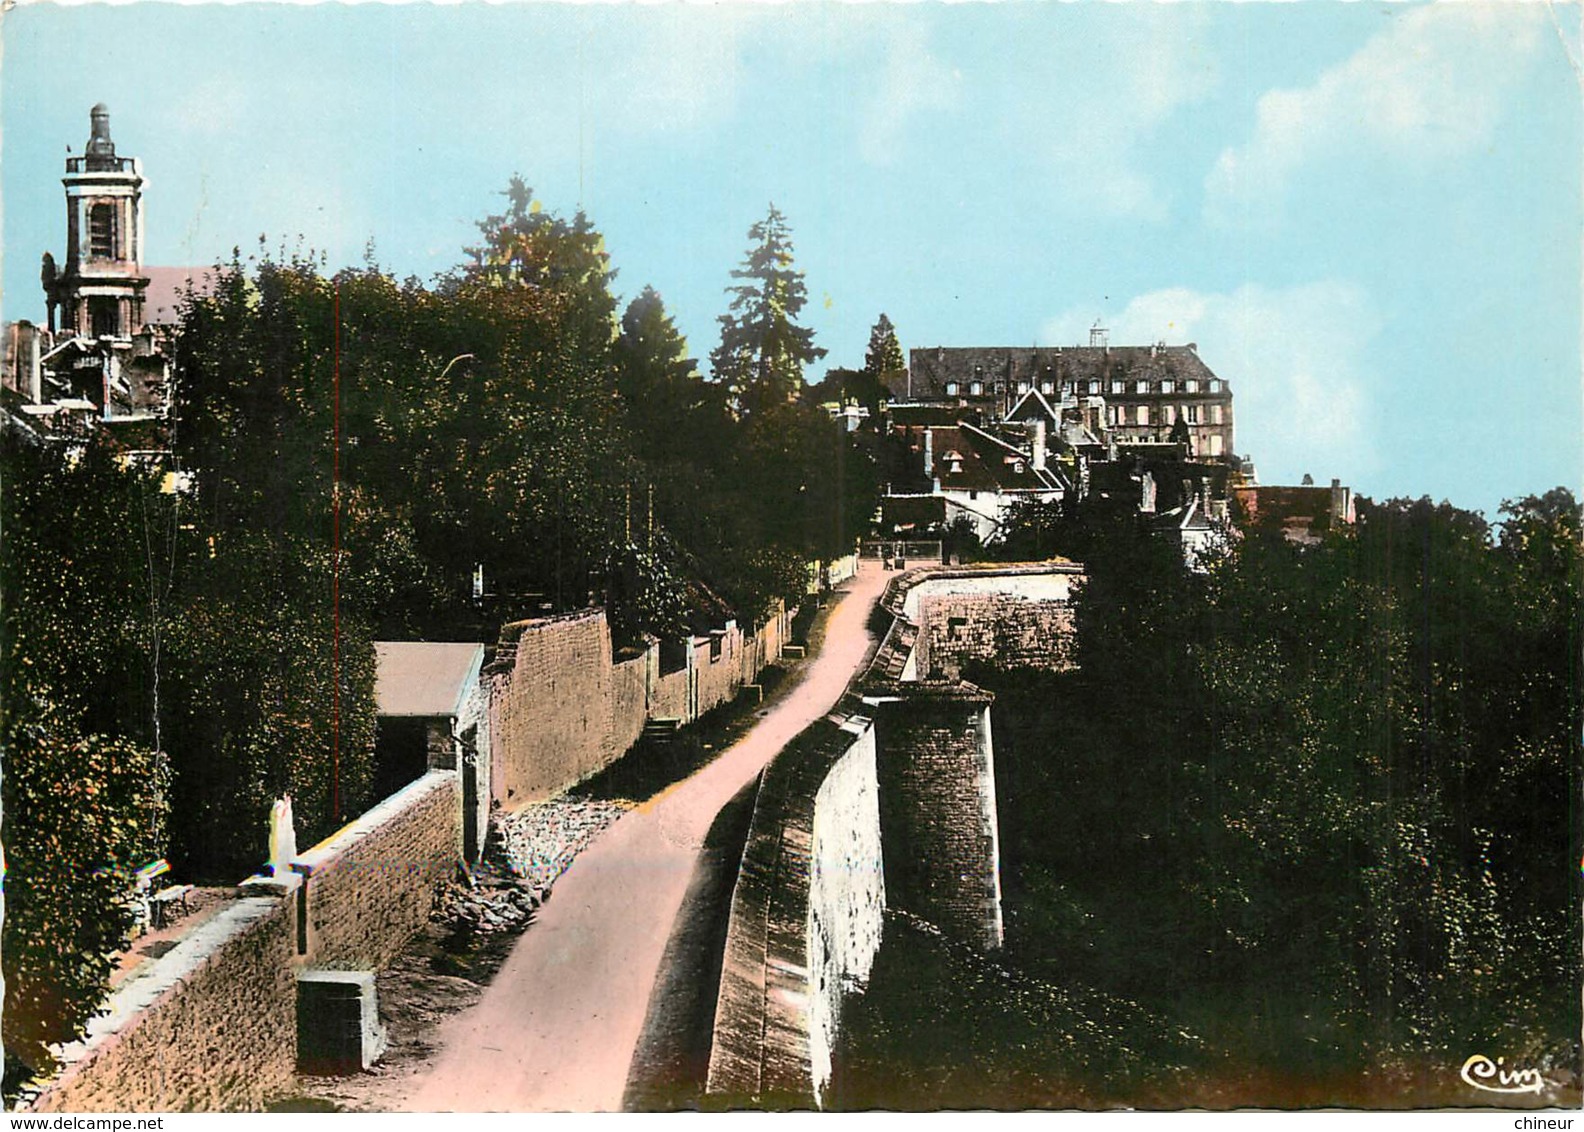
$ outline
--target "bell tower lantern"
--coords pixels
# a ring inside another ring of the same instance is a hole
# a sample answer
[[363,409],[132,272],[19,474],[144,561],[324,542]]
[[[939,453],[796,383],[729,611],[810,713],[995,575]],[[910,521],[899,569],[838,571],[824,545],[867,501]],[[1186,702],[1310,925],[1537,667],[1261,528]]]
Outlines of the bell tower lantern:
[[108,107],[101,103],[91,110],[91,134],[82,156],[68,157],[64,179],[67,211],[67,243],[64,267],[57,275],[51,257],[45,256],[44,279],[51,332],[55,330],[58,311],[60,331],[79,337],[125,341],[143,329],[143,297],[149,281],[141,273],[143,250],[142,172],[137,159],[118,156],[111,136]]

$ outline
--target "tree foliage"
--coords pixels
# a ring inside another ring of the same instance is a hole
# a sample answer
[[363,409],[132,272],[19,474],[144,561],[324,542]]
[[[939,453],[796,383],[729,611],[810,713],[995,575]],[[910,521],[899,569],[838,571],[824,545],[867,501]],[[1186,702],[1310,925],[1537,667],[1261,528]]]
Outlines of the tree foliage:
[[[1358,525],[1311,547],[1292,546],[1277,531],[1249,530],[1207,574],[1185,572],[1165,542],[1123,526],[1096,540],[1075,514],[1044,515],[1046,548],[1083,553],[1088,577],[1076,601],[1079,671],[1055,675],[977,673],[998,692],[996,735],[1003,843],[1009,950],[1023,964],[1168,1011],[1240,1069],[1353,1075],[1454,1064],[1472,1049],[1499,1048],[1521,1064],[1577,1063],[1578,1003],[1546,990],[1579,982],[1578,870],[1534,867],[1538,860],[1576,861],[1584,847],[1571,802],[1579,790],[1581,700],[1577,664],[1584,552],[1577,503],[1562,491],[1506,505],[1498,542],[1481,516],[1424,500],[1361,504]],[[1219,1103],[1271,1101],[1232,1090]]]
[[894,326],[888,316],[882,312],[872,329],[865,357],[863,372],[878,381],[884,382],[888,376],[906,370],[906,364],[902,349]]
[[120,468],[107,445],[94,444],[72,461],[55,448],[29,447],[9,441],[4,445],[0,521],[6,535],[0,577],[5,599],[0,616],[0,738],[5,754],[0,801],[5,823],[4,1040],[9,1057],[38,1070],[51,1064],[47,1045],[73,1038],[97,1009],[108,988],[114,953],[126,945],[133,920],[127,903],[133,871],[165,852],[170,768],[153,746],[155,730],[152,673],[168,562],[163,552],[171,502],[148,475]]
[[720,316],[721,341],[710,357],[715,380],[725,385],[737,408],[749,414],[799,397],[803,384],[803,366],[825,356],[825,349],[813,345],[813,331],[796,323],[808,296],[802,272],[793,267],[793,246],[785,216],[772,204],[765,218],[749,228],[750,247],[741,266],[730,273],[739,282],[726,289],[733,297],[727,314]]

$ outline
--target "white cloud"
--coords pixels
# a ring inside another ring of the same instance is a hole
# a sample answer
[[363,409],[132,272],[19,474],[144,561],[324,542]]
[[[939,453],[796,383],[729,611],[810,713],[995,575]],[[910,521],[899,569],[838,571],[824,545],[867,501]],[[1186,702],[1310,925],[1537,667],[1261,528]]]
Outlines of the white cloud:
[[1322,161],[1400,160],[1430,163],[1465,154],[1488,142],[1501,118],[1508,93],[1541,41],[1546,19],[1541,6],[1468,3],[1418,6],[1393,14],[1390,25],[1367,41],[1354,55],[1326,71],[1308,88],[1268,90],[1258,101],[1253,135],[1245,145],[1224,149],[1206,180],[1206,212],[1213,219],[1248,216],[1249,211],[1278,206],[1285,190],[1304,168]]
[[860,152],[865,161],[878,165],[894,165],[900,158],[900,142],[906,128],[917,114],[951,108],[960,98],[961,75],[939,61],[931,52],[921,24],[908,22],[899,25],[895,33],[886,40],[885,55],[874,94],[861,115],[859,130]]
[[[1351,283],[1327,280],[1279,290],[1247,285],[1229,293],[1206,293],[1178,287],[1135,297],[1120,314],[1106,320],[1113,344],[1143,344],[1163,339],[1172,344],[1195,342],[1205,363],[1233,387],[1236,450],[1254,458],[1264,482],[1296,483],[1307,471],[1320,483],[1332,476],[1355,482],[1374,471],[1379,462],[1370,387],[1369,349],[1381,326],[1366,292]],[[1074,309],[1048,321],[1041,339],[1052,344],[1084,343],[1097,312]]]
[[587,76],[581,96],[592,105],[604,125],[623,131],[684,130],[723,118],[735,108],[742,71],[741,44],[745,23],[753,14],[729,4],[702,9],[681,5],[649,8],[644,20],[618,24],[583,38],[584,62],[579,74]]
[[1151,179],[1143,165],[1148,138],[1177,111],[1206,97],[1219,83],[1219,67],[1198,32],[1208,15],[1191,5],[1137,5],[1115,24],[1081,27],[1081,32],[1053,45],[1051,72],[1008,104],[1022,106],[1032,115],[1021,127],[1028,138],[1046,150],[1052,185],[1067,202],[1103,215],[1162,221],[1169,212],[1170,189]]
[[[1204,97],[1219,82],[1218,67],[1198,32],[1208,15],[1190,5],[1127,5],[1108,9],[1100,20],[1070,5],[1032,6],[996,23],[994,36],[974,37],[975,22],[964,19],[951,23],[958,37],[950,41],[905,6],[872,5],[887,11],[875,18],[843,19],[844,31],[822,44],[862,55],[864,44],[884,42],[872,94],[864,108],[859,133],[860,155],[871,164],[900,164],[904,146],[931,148],[952,137],[960,147],[938,157],[940,169],[967,165],[1036,180],[1062,208],[1106,216],[1164,220],[1170,194],[1150,178],[1146,165],[1150,136],[1181,108]],[[992,46],[1005,34],[1020,37],[1015,51],[996,54]],[[931,116],[952,118],[950,129],[931,130]]]

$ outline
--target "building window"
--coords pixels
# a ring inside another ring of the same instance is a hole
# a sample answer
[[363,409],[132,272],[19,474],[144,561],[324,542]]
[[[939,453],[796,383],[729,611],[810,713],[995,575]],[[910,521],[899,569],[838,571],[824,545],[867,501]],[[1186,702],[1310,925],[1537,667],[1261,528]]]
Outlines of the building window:
[[1209,407],[1210,419],[1211,424],[1218,425],[1223,423],[1222,414],[1222,406],[1218,404],[1213,404]]
[[1218,379],[1213,379],[1208,383],[1209,392],[1216,393],[1220,392],[1222,388],[1222,382]]
[[1048,380],[1041,383],[1041,393],[1047,396],[1051,395],[1054,391],[1054,383]]
[[981,395],[983,392],[983,383],[978,381],[971,382],[970,391],[972,395]]
[[1032,385],[1027,381],[1020,381],[1017,388],[1020,395],[1029,393]]
[[1197,405],[1191,405],[1189,406],[1184,406],[1183,411],[1185,421],[1190,424],[1200,424],[1200,419]]
[[1184,386],[1184,391],[1191,394],[1198,392],[1198,384],[1197,380],[1190,379],[1185,381]]
[[1149,382],[1144,380],[1140,380],[1135,382],[1135,394],[1145,394],[1149,393]]
[[1124,382],[1115,380],[1110,383],[1110,392],[1114,395],[1124,394],[1125,390]]
[[1220,433],[1212,433],[1209,439],[1209,454],[1214,457],[1222,456],[1223,452],[1223,439]]
[[947,396],[954,396],[958,394],[958,383],[954,382],[947,382],[945,389]]
[[1100,382],[1097,380],[1092,380],[1088,382],[1087,391],[1089,395],[1098,395],[1100,392]]
[[1149,425],[1149,407],[1145,405],[1138,405],[1135,411],[1135,421],[1137,425]]
[[1169,394],[1174,392],[1174,383],[1170,380],[1163,380],[1161,383],[1161,387],[1160,391],[1165,394]]
[[110,203],[98,203],[91,206],[89,215],[90,243],[90,257],[97,259],[117,259],[116,238],[116,223],[115,206]]
[[1164,407],[1164,424],[1170,426],[1176,424],[1176,414],[1174,406],[1168,405]]
[[115,337],[119,335],[119,302],[115,297],[95,296],[89,299],[89,311],[91,326],[92,337]]

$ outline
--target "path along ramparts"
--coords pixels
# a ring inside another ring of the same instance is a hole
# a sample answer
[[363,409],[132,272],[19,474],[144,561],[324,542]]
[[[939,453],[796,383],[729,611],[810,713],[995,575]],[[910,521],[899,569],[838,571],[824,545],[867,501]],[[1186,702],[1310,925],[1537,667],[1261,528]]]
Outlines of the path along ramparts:
[[[61,1050],[59,1070],[28,1107],[35,1112],[256,1110],[291,1086],[298,1061],[297,975],[305,969],[375,971],[389,963],[427,919],[439,884],[461,861],[463,789],[455,766],[433,769],[295,859],[289,876],[245,882],[231,901],[119,987],[81,1040]],[[630,657],[614,660],[605,612],[597,609],[509,624],[489,677],[491,781],[496,802],[511,807],[556,795],[626,753],[652,718],[684,725],[733,697],[782,651],[790,619],[779,603],[758,629],[746,633],[734,622],[666,648],[653,641]]]
[[1058,670],[1071,665],[1071,590],[1081,579],[1081,566],[1063,561],[990,567],[926,567],[899,575],[886,589],[881,640],[866,675],[855,683],[836,710],[789,745],[762,775],[727,928],[706,1088],[716,1103],[815,1108],[828,1085],[843,995],[863,989],[880,944],[884,909],[891,906],[931,921],[952,937],[988,950],[1001,946],[1002,929],[990,693],[958,679],[969,659]]

